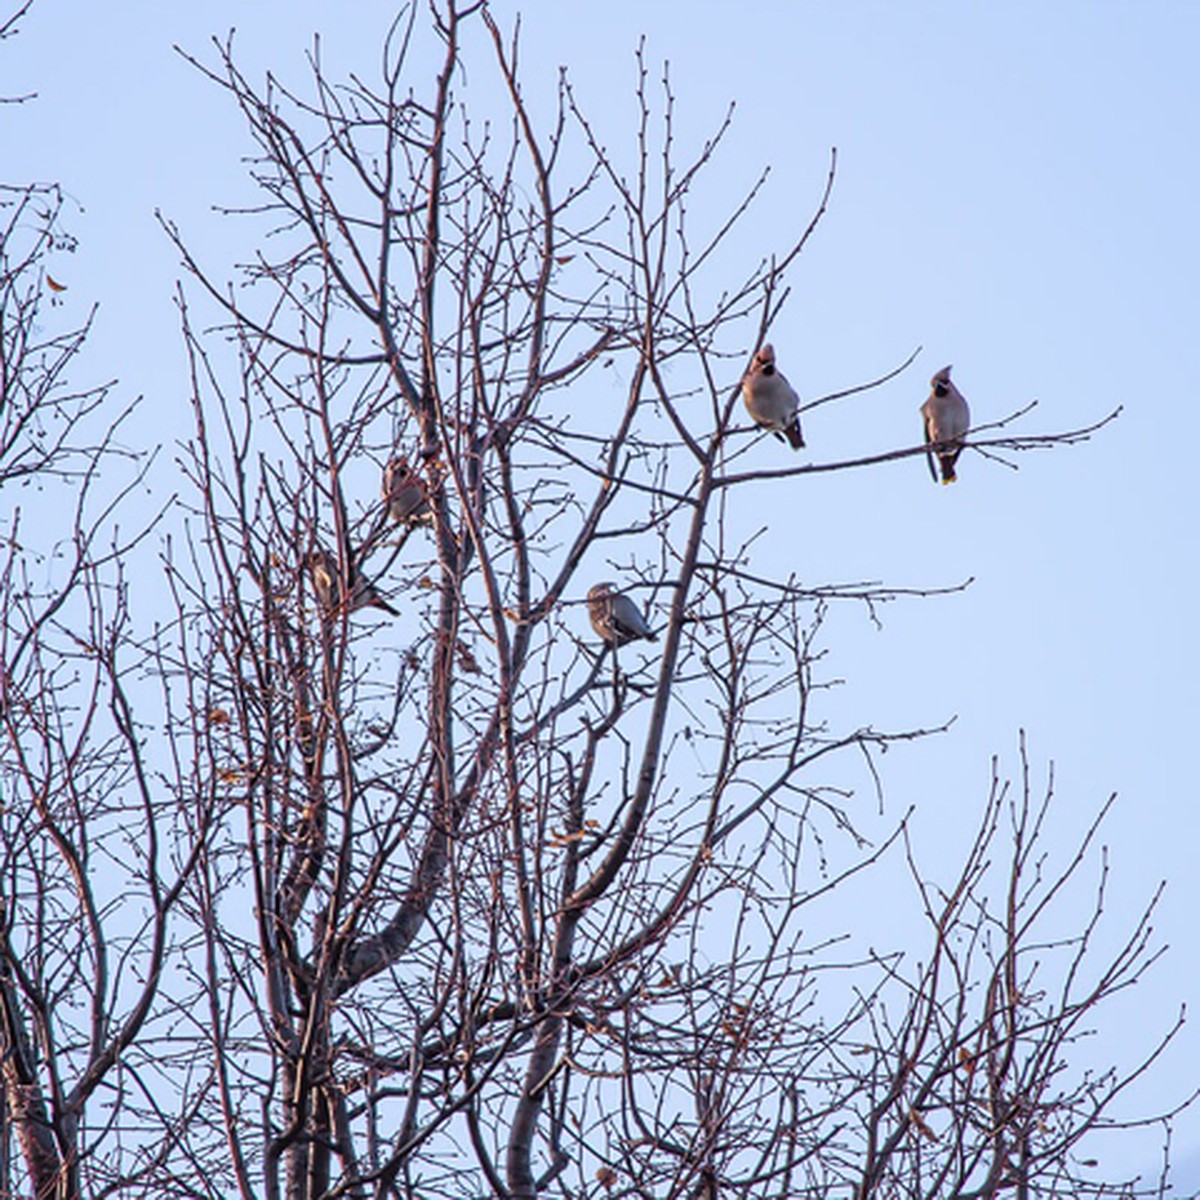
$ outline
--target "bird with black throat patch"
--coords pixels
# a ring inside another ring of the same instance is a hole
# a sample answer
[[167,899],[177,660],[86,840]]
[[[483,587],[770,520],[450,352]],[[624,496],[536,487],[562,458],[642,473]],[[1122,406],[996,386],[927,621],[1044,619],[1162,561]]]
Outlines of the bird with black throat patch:
[[957,478],[955,467],[964,445],[964,438],[970,426],[970,412],[966,399],[951,380],[951,366],[945,366],[931,378],[931,394],[920,409],[923,418],[927,460],[932,478],[937,482],[938,472],[934,463],[935,455],[940,466],[941,482],[945,485],[955,482]]
[[799,396],[776,366],[773,346],[767,342],[757,351],[742,381],[742,392],[745,406],[756,424],[771,431],[781,439],[786,438],[794,450],[799,450],[805,446],[799,423]]

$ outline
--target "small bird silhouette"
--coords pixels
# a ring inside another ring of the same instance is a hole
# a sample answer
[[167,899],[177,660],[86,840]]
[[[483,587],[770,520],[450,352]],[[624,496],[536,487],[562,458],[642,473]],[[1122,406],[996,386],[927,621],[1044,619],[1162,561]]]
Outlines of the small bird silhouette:
[[798,414],[799,397],[783,375],[776,369],[774,352],[772,344],[765,344],[756,352],[751,366],[743,378],[742,389],[745,405],[754,421],[762,427],[770,430],[780,437],[786,436],[793,449],[802,449],[805,444],[801,433]]
[[587,595],[588,614],[595,632],[608,646],[621,646],[637,638],[657,642],[657,636],[651,629],[642,612],[630,598],[616,590],[616,585],[610,582],[603,582],[592,586]]
[[382,496],[386,504],[389,516],[394,523],[412,526],[433,523],[433,514],[424,483],[403,457],[393,457],[385,466],[382,483]]
[[[317,546],[309,553],[307,562],[316,596],[322,608],[328,615],[341,608],[343,599],[342,586],[342,577],[337,558],[326,549]],[[392,616],[399,616],[398,611],[384,601],[373,584],[350,564],[350,596],[349,611],[353,612],[369,607],[376,607]]]
[[940,465],[942,484],[949,484],[956,481],[955,464],[963,448],[963,439],[970,426],[970,411],[965,398],[950,379],[951,366],[946,366],[931,378],[932,392],[920,409],[923,418],[927,460],[932,478],[937,482],[938,474],[934,464],[935,453]]

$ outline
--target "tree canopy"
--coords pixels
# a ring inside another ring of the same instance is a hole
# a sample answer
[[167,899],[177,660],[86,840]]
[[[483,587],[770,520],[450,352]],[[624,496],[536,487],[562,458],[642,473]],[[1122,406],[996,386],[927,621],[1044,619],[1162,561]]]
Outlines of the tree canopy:
[[[58,514],[55,569],[41,573],[16,501],[5,520],[0,936],[0,1053],[6,1132],[0,1194],[293,1197],[476,1196],[732,1197],[1106,1194],[1086,1156],[1125,1088],[1169,1045],[1173,1029],[1151,1036],[1134,1070],[1093,1071],[1075,1050],[1105,1000],[1140,979],[1154,960],[1151,895],[1108,957],[1093,953],[1104,877],[1080,927],[1061,931],[1056,904],[1086,885],[1108,799],[1083,818],[1076,850],[1058,860],[1042,843],[1054,784],[1037,782],[1023,750],[1014,782],[996,764],[965,861],[929,875],[904,817],[868,812],[834,763],[853,758],[882,796],[881,751],[937,730],[837,726],[826,714],[828,611],[935,591],[828,583],[776,569],[770,546],[795,535],[786,497],[803,494],[817,521],[819,476],[927,454],[921,442],[838,462],[795,452],[750,418],[741,382],[788,300],[791,276],[829,203],[837,165],[786,242],[773,230],[749,262],[742,251],[765,174],[734,196],[716,224],[692,223],[691,199],[716,183],[728,117],[690,157],[676,145],[674,93],[639,55],[638,128],[615,150],[561,76],[554,113],[530,112],[519,81],[517,40],[479,3],[404,8],[389,34],[379,79],[328,79],[316,54],[304,86],[245,78],[229,41],[194,63],[245,119],[259,204],[241,213],[255,252],[238,267],[209,263],[167,215],[161,224],[184,264],[176,300],[190,371],[176,495],[132,503],[146,473],[110,384],[81,391],[68,379],[88,327],[41,340],[48,240],[68,236],[53,184],[8,185],[3,193],[1,487],[32,477],[61,479],[76,503]],[[927,931],[922,945],[851,954],[836,914],[884,856],[904,858]],[[1084,429],[1028,434],[1025,407],[972,426],[959,470],[987,470],[990,458],[1085,441],[1115,413]],[[849,404],[910,369],[913,358],[800,405]],[[129,593],[136,574],[171,613],[146,628]]]

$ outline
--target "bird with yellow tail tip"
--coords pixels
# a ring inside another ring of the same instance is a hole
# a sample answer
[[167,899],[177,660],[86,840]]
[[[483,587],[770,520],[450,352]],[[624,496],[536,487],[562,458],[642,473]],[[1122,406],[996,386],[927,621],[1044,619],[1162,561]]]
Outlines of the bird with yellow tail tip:
[[743,377],[742,392],[745,405],[753,420],[760,426],[773,432],[778,437],[787,439],[793,449],[799,450],[805,446],[799,423],[799,396],[776,367],[773,346],[769,343],[763,345],[755,354],[750,368]]
[[931,378],[932,392],[920,409],[923,418],[927,460],[932,478],[937,482],[938,474],[933,461],[936,454],[941,473],[941,480],[944,485],[956,482],[955,464],[964,446],[964,438],[970,426],[970,412],[966,399],[950,379],[951,366],[946,366]]

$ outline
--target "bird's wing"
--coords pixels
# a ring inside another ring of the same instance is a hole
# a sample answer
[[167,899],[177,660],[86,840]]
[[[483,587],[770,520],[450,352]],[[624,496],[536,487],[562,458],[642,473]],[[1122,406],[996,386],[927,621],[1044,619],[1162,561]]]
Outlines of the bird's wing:
[[648,637],[649,627],[642,613],[630,598],[620,594],[614,599],[611,612],[613,627],[631,638]]
[[938,475],[934,459],[934,454],[930,448],[933,443],[930,431],[928,418],[922,412],[922,420],[927,462],[931,477],[936,484],[938,481]]

